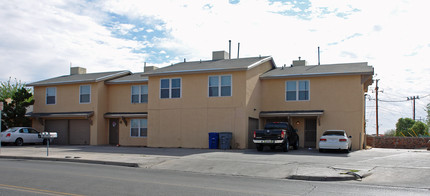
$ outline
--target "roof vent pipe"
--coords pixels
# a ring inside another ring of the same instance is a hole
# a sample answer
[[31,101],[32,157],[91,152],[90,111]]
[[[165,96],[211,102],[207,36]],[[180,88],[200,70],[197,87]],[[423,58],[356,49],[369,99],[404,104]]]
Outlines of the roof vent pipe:
[[143,72],[145,72],[146,68],[146,62],[144,62],[144,67]]
[[238,48],[237,57],[239,60],[239,56],[240,46],[240,42],[238,44]]
[[231,59],[231,40],[229,40],[229,59]]
[[318,65],[320,65],[320,47],[318,45]]

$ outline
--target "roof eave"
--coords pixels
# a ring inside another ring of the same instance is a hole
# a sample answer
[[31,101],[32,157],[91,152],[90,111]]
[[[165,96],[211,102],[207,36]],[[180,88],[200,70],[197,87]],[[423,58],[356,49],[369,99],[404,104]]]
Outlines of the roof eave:
[[282,75],[260,76],[262,77],[259,78],[264,79],[273,79],[285,78],[289,78],[308,77],[319,77],[330,76],[334,76],[353,75],[372,75],[375,73],[372,71],[370,72],[360,72],[342,73],[316,73],[300,74]]
[[105,84],[128,84],[143,83],[148,82],[148,79],[143,79],[145,80],[131,80],[115,81],[106,81]]
[[266,62],[271,61],[272,63],[272,67],[274,67],[275,69],[276,65],[273,60],[273,58],[269,56],[270,57],[267,57],[252,64],[247,67],[247,69],[251,69]]
[[107,80],[112,79],[126,75],[130,74],[131,72],[127,70],[128,71],[123,71],[113,74],[112,74],[105,76],[100,77],[96,79],[95,78],[95,82],[98,82]]
[[158,76],[173,75],[186,74],[205,73],[222,72],[239,71],[243,71],[248,70],[248,67],[243,67],[245,68],[216,68],[212,69],[194,70],[187,70],[173,71],[169,71],[157,73],[140,74],[142,75],[140,76]]
[[32,87],[39,86],[45,86],[60,85],[71,84],[88,83],[93,83],[97,81],[94,79],[90,79],[92,80],[75,80],[69,81],[55,82],[51,82],[39,84],[34,83],[26,84],[26,86],[34,86]]

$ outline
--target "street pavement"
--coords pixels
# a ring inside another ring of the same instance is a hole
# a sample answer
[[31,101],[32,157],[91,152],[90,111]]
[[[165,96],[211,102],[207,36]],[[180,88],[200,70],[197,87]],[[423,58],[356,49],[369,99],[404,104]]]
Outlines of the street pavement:
[[320,181],[337,181],[356,180],[372,184],[377,184],[394,186],[411,187],[430,189],[430,152],[425,149],[372,149],[356,151],[349,153],[330,152],[320,153],[314,149],[302,149],[285,152],[278,150],[267,150],[260,152],[252,149],[240,150],[198,149],[129,147],[101,146],[50,146],[48,157],[46,145],[27,145],[22,147],[12,146],[1,146],[0,158],[45,160],[78,162],[146,168],[160,170],[168,170],[223,175],[246,176],[264,178],[289,179]]

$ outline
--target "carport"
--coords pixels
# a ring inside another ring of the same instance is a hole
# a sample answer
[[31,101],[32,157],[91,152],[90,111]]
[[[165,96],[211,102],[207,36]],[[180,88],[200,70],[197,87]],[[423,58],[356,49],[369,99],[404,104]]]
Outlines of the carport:
[[311,148],[316,148],[317,140],[317,128],[320,124],[320,117],[324,114],[324,110],[296,110],[292,111],[262,111],[259,115],[263,125],[269,122],[289,122],[294,128],[298,130],[300,141],[300,147]]
[[26,116],[37,120],[44,128],[44,130],[40,130],[38,131],[58,132],[58,138],[53,140],[53,144],[62,145],[90,145],[90,132],[91,118],[95,112],[89,111],[91,112],[75,112],[53,113],[28,113]]

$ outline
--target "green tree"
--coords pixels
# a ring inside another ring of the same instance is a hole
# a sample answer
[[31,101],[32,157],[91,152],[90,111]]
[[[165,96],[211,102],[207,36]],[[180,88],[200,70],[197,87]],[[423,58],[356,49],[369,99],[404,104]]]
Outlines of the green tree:
[[0,82],[0,101],[3,101],[7,99],[8,98],[12,98],[13,94],[23,87],[25,87],[25,83],[22,83],[19,79],[19,82],[15,77],[15,82],[11,82],[11,78],[9,76],[9,80],[5,82]]
[[409,130],[415,123],[415,121],[409,118],[400,118],[396,124],[396,136],[410,136],[408,132],[409,132]]
[[25,117],[27,107],[34,104],[34,101],[32,93],[24,87],[22,87],[16,91],[12,96],[12,101],[9,103],[4,103],[4,109],[2,112],[2,130],[4,130],[10,127],[25,126],[31,126],[31,121],[29,118]]
[[428,130],[429,128],[426,124],[420,121],[416,121],[414,125],[411,127],[409,132],[412,134],[415,134],[419,136],[428,136],[429,134]]

